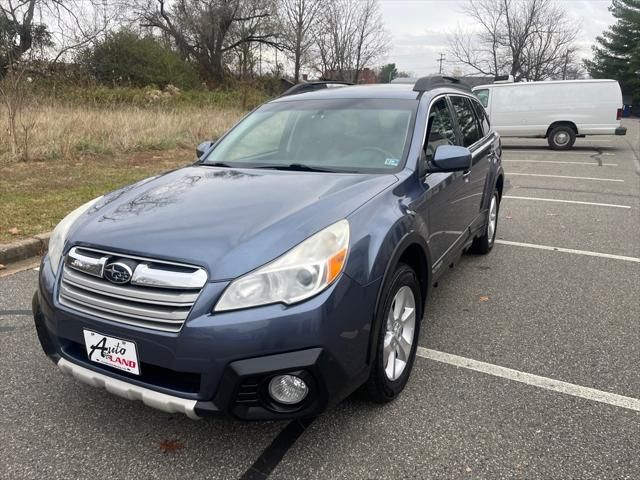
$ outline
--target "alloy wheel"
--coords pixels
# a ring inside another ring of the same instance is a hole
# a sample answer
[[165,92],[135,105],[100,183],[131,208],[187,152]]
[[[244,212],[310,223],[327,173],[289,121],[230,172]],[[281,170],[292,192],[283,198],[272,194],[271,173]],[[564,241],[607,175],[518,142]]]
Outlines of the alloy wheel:
[[386,328],[383,349],[383,363],[386,375],[389,380],[394,381],[400,377],[405,369],[409,360],[413,345],[416,321],[416,303],[413,291],[410,287],[405,285],[399,289],[394,298],[387,316]]

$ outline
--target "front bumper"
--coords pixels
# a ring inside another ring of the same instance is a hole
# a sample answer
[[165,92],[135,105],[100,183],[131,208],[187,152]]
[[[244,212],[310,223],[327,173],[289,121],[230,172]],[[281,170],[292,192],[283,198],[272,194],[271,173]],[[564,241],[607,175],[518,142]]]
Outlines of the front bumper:
[[[39,339],[46,354],[65,372],[80,380],[129,399],[138,399],[150,406],[169,412],[182,412],[192,418],[223,413],[243,419],[278,419],[314,416],[345,397],[361,385],[368,375],[367,357],[371,324],[378,282],[363,287],[344,275],[326,291],[307,301],[293,306],[273,305],[238,311],[211,314],[212,309],[227,283],[215,282],[205,286],[182,330],[175,334],[122,324],[80,313],[58,303],[58,286],[46,256],[40,269],[39,291],[34,298],[34,316]],[[84,329],[136,342],[142,375],[137,376],[88,361],[83,336]],[[291,407],[275,404],[267,396],[267,384],[272,376],[281,373],[297,373],[309,384],[309,394],[301,405]]]

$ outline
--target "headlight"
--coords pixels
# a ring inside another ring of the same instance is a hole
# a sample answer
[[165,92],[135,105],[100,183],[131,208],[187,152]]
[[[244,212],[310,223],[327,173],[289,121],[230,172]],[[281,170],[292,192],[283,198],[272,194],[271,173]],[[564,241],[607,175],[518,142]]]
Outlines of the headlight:
[[232,282],[225,291],[215,307],[215,311],[225,311],[275,303],[292,304],[314,296],[329,286],[342,272],[347,256],[349,241],[349,225],[347,220],[341,220],[309,238],[276,260]]
[[48,248],[48,252],[51,268],[54,274],[56,274],[62,254],[67,235],[69,230],[76,220],[96,202],[102,198],[101,196],[86,203],[76,209],[63,218],[55,228],[50,238]]

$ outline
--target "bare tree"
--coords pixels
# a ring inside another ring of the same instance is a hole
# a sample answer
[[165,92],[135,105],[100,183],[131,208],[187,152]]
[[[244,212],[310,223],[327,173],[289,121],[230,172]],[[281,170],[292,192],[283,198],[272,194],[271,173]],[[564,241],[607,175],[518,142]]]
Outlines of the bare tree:
[[470,33],[459,30],[449,37],[450,53],[457,63],[470,68],[477,73],[488,75],[511,74],[516,81],[533,81],[566,76],[577,61],[575,54],[577,50],[576,39],[581,27],[570,19],[560,5],[550,0],[469,0],[463,11],[478,25],[478,30]]
[[368,65],[385,53],[388,47],[389,39],[384,28],[378,0],[326,0],[321,11],[316,33],[316,45],[320,63],[317,67],[323,76],[331,77],[337,80],[345,80],[357,83],[361,72]]
[[308,56],[314,44],[314,39],[312,34],[318,20],[321,4],[321,0],[280,0],[279,8],[281,21],[283,25],[284,35],[283,40],[294,66],[294,80],[297,84],[300,79],[300,71],[304,63],[308,60]]
[[35,19],[36,7],[38,0],[31,0],[13,3],[9,0],[0,0],[0,79],[4,76],[9,68],[33,47],[51,46],[51,35],[46,26]]
[[28,159],[30,134],[36,124],[36,118],[27,110],[32,101],[31,88],[32,76],[49,74],[56,63],[68,53],[93,41],[105,32],[114,16],[107,14],[110,0],[0,0],[0,100],[6,117],[13,158]]
[[276,12],[275,0],[177,0],[170,5],[167,0],[144,1],[137,9],[143,26],[157,28],[166,36],[171,38],[184,57],[195,60],[205,76],[218,83],[223,81],[227,64],[240,56],[238,48],[251,43],[260,43],[282,48],[278,40],[275,24]]

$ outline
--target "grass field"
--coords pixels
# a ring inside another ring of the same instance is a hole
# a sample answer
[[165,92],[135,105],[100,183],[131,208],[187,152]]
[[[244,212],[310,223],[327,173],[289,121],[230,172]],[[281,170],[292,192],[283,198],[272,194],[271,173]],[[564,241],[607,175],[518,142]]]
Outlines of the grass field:
[[[29,143],[29,161],[11,161],[7,129],[0,127],[0,244],[51,230],[66,213],[89,199],[151,175],[195,161],[195,147],[201,140],[217,138],[244,114],[240,109],[207,107],[162,108],[63,106],[44,105],[30,110],[26,118],[35,120]],[[0,109],[0,119],[5,117]]]

